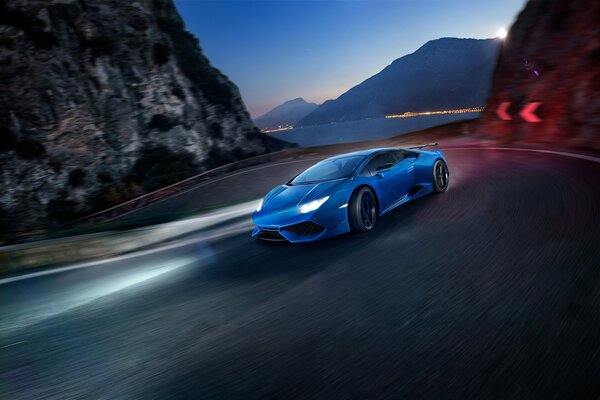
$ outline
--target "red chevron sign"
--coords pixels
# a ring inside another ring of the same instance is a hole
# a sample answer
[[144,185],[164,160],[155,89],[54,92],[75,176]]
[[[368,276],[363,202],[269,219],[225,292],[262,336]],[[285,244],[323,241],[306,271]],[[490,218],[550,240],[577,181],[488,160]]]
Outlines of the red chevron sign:
[[531,102],[525,106],[519,114],[526,122],[540,122],[542,121],[538,116],[534,114],[536,110],[542,103],[540,102]]
[[[538,117],[535,113],[538,108],[542,103],[535,101],[529,103],[523,107],[519,114],[522,119],[527,122],[540,122],[543,120]],[[496,113],[501,120],[506,121],[512,120],[512,117],[508,113],[508,109],[511,103],[509,102],[502,102],[497,109]]]
[[510,102],[502,102],[498,108],[496,112],[500,119],[504,120],[505,121],[512,120],[511,116],[507,113],[508,107],[510,106]]

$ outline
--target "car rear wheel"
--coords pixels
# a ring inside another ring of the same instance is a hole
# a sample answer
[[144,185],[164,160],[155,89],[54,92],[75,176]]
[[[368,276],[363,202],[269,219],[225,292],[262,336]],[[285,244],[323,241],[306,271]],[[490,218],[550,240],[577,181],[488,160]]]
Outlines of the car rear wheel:
[[375,195],[371,189],[367,187],[364,187],[352,194],[348,207],[350,229],[354,232],[365,232],[371,230],[375,225],[377,218],[377,204]]
[[442,193],[446,191],[448,187],[449,181],[449,172],[447,166],[445,162],[441,160],[437,160],[433,168],[433,187],[435,193]]

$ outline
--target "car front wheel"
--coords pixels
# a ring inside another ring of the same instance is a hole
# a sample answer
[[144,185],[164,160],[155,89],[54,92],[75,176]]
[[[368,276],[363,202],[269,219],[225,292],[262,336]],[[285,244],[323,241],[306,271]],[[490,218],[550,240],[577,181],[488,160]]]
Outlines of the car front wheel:
[[370,231],[375,225],[377,218],[377,204],[375,195],[371,189],[367,187],[364,187],[352,194],[348,207],[350,228],[354,232],[363,232]]

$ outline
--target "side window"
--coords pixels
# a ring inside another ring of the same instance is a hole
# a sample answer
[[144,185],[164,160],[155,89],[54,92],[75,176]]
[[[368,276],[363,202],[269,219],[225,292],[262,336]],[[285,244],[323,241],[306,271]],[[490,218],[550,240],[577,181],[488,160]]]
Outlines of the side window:
[[405,156],[405,155],[402,151],[398,150],[393,150],[395,151],[392,151],[394,158],[395,156],[396,162],[400,162],[400,161],[404,160]]
[[411,158],[416,158],[418,157],[418,153],[412,151],[404,150],[398,150],[399,154],[400,152],[402,156],[402,159]]
[[390,151],[375,156],[375,157],[368,162],[361,172],[361,175],[374,175],[376,172],[378,167],[382,166],[386,164],[392,164],[392,165],[396,164],[399,160],[398,156],[396,155],[394,151]]

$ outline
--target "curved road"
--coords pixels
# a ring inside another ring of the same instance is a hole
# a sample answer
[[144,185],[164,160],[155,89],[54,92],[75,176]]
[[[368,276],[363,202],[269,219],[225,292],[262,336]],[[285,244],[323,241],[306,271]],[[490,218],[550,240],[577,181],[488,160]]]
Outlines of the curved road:
[[156,250],[107,261],[100,265],[0,285],[0,399],[120,398],[277,399],[285,398],[324,399],[402,398],[451,399],[480,398],[596,399],[600,394],[600,163],[553,154],[519,151],[449,149],[446,153],[451,171],[451,187],[446,194],[429,196],[386,215],[370,234],[344,236],[317,243],[298,245],[254,241],[249,236],[249,221],[237,221],[237,230],[210,238],[198,235]]

